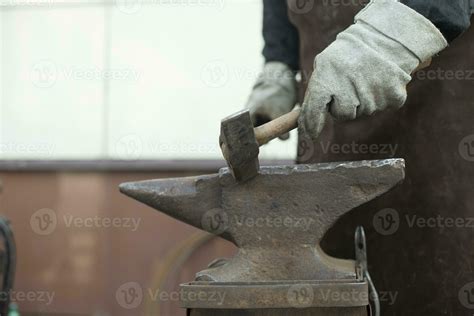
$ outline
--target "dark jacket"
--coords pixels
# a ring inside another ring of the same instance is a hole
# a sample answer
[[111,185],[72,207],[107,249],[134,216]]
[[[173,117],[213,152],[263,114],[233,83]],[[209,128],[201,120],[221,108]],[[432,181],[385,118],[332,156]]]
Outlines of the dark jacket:
[[[299,70],[299,42],[298,33],[296,29],[289,19],[287,4],[286,0],[264,0],[264,6],[263,33],[265,43],[263,54],[267,62],[272,61],[279,61],[289,65],[293,70]],[[470,27],[470,19],[474,5],[474,0],[402,0],[401,2],[415,10],[430,20],[438,28],[450,43]]]

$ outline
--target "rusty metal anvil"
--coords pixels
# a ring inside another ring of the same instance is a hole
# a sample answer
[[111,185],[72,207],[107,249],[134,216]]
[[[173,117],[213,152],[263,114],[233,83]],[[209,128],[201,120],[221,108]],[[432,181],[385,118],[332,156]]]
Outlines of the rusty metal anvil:
[[[404,161],[399,159],[388,160],[289,166],[262,167],[257,177],[246,183],[237,183],[228,169],[222,169],[219,174],[175,179],[164,179],[122,184],[120,188],[121,192],[177,219],[198,228],[219,235],[240,248],[235,257],[198,273],[196,281],[182,286],[187,291],[202,291],[219,290],[226,291],[226,301],[220,303],[196,301],[183,302],[184,307],[218,309],[291,308],[294,304],[288,301],[288,290],[300,283],[311,284],[314,290],[337,285],[341,289],[365,290],[367,286],[358,274],[355,261],[332,258],[323,252],[319,244],[325,233],[342,215],[388,191],[404,178]],[[317,292],[313,292],[314,296],[307,307],[344,307],[347,302],[326,301]],[[351,303],[361,306],[367,305],[368,299],[363,299]]]

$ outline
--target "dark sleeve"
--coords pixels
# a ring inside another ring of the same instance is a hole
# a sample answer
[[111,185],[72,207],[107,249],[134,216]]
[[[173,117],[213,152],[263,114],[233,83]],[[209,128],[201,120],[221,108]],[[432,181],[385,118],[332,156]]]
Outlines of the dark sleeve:
[[293,24],[289,21],[287,2],[286,0],[263,0],[264,7],[263,28],[263,35],[265,43],[263,52],[266,62],[277,61],[287,64],[294,70],[299,70],[299,38],[297,30]]
[[431,21],[442,33],[449,43],[452,41],[469,28],[470,24],[471,10],[470,0],[401,0],[401,2],[415,10]]

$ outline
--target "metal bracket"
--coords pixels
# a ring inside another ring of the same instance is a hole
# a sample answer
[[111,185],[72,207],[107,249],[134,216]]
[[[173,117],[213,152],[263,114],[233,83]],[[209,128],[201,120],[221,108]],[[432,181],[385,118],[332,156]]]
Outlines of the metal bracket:
[[369,289],[369,300],[371,311],[371,315],[376,316],[380,316],[380,302],[379,297],[377,291],[368,271],[367,256],[367,250],[366,243],[365,232],[362,226],[356,228],[355,239],[356,265],[358,274],[362,275],[363,279],[368,283]]
[[[185,284],[181,284],[180,288],[183,294],[184,299],[180,302],[182,307],[190,309],[253,309],[276,308],[293,308],[298,301],[293,301],[289,295],[292,291],[303,289],[308,292],[307,302],[305,302],[304,307],[361,307],[369,305],[369,300],[363,295],[351,297],[350,299],[344,300],[337,298],[327,297],[326,293],[368,293],[369,291],[367,282],[360,282],[356,280],[336,280],[327,282],[319,281],[299,281],[251,282],[234,283],[202,282],[197,281]],[[205,297],[210,297],[216,293],[220,293],[225,298],[223,301],[209,300],[200,300],[194,299],[200,296]]]

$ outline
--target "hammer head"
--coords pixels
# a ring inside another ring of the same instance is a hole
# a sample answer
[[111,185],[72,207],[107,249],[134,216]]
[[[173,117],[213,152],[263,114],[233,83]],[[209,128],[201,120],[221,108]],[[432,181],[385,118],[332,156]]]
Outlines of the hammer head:
[[254,131],[254,127],[248,110],[243,110],[222,120],[221,125],[220,145],[223,155],[226,160],[232,174],[237,182],[245,182],[257,176],[259,169],[258,155],[259,153],[259,146]]

